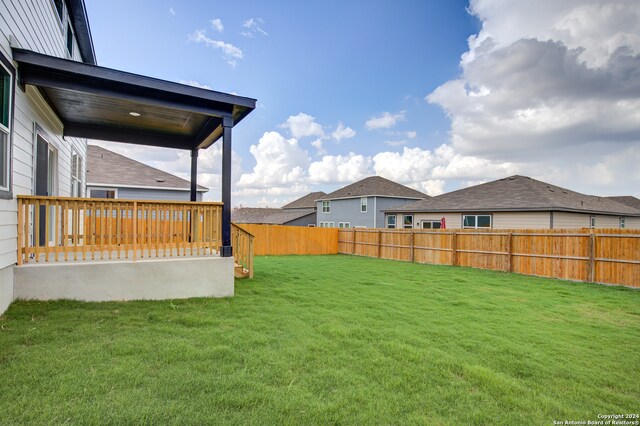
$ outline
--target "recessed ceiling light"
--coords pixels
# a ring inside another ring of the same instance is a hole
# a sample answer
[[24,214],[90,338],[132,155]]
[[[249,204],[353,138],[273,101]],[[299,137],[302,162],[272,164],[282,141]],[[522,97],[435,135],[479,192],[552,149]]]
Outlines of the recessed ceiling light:
[[129,115],[136,117],[138,117],[142,114],[135,112],[129,112]]

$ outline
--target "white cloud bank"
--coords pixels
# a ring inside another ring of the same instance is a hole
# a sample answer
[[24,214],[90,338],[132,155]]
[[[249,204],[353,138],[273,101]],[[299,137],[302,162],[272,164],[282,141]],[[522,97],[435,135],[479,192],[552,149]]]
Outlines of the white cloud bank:
[[471,2],[470,11],[482,20],[482,31],[469,39],[469,50],[461,58],[461,78],[446,82],[425,97],[428,102],[441,106],[451,119],[451,145],[459,155],[480,157],[499,162],[520,162],[523,170],[542,179],[579,190],[607,193],[639,193],[638,166],[640,158],[640,4],[636,1],[612,0],[603,1],[541,0],[534,2],[515,2],[507,0],[476,0]]
[[208,38],[203,30],[197,30],[189,36],[189,39],[198,43],[203,43],[207,46],[222,51],[223,57],[229,65],[234,69],[237,65],[237,60],[242,59],[243,57],[243,51],[239,48],[229,43]]

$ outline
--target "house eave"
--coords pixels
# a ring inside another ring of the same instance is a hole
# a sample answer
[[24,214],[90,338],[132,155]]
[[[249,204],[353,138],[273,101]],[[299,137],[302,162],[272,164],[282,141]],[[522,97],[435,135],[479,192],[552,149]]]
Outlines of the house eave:
[[454,209],[408,209],[404,208],[400,209],[385,209],[380,211],[384,213],[436,213],[452,213],[499,212],[510,212],[514,213],[521,212],[562,212],[586,214],[633,217],[640,217],[640,214],[591,210],[585,210],[560,207],[534,207],[530,208],[476,208]]

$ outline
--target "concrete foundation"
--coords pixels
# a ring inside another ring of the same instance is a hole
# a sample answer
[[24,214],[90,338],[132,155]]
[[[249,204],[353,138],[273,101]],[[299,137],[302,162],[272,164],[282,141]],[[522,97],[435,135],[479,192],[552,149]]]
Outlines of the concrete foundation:
[[35,264],[23,265],[14,269],[15,281],[12,296],[16,299],[52,300],[59,299],[70,299],[86,301],[164,300],[197,297],[229,297],[234,295],[234,258],[210,257],[201,258],[187,258],[152,260],[63,263]]
[[14,299],[14,265],[0,269],[0,315],[3,314]]

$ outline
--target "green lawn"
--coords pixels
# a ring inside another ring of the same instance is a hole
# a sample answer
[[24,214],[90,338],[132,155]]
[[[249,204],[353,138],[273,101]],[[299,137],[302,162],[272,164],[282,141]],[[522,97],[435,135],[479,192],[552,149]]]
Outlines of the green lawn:
[[255,280],[236,281],[236,296],[231,299],[200,299],[129,303],[15,302],[0,320],[0,424],[510,424],[552,424],[553,420],[597,420],[597,415],[640,412],[640,291],[444,266],[432,266],[345,256],[257,257]]

